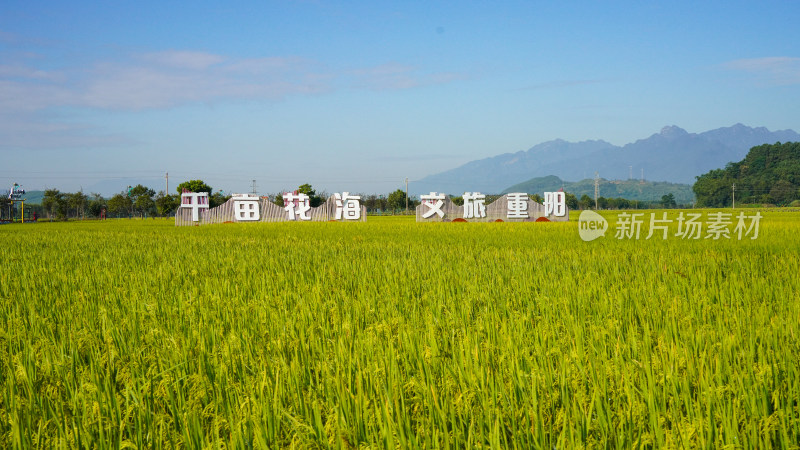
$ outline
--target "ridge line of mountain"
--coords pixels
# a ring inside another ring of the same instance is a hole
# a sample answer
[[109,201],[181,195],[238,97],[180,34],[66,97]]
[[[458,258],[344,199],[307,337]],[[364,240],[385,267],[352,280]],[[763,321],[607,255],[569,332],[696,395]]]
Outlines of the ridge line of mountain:
[[562,179],[580,180],[593,177],[595,172],[607,179],[623,179],[633,178],[692,185],[696,177],[710,170],[725,166],[729,162],[741,160],[753,146],[778,142],[800,141],[800,134],[790,129],[771,131],[764,127],[751,127],[738,123],[729,127],[723,127],[699,133],[690,133],[675,125],[666,126],[648,137],[620,146],[598,139],[571,142],[561,139],[546,141],[525,150],[497,155],[471,161],[452,169],[425,177],[413,184],[412,194],[418,194],[434,191],[460,195],[466,191],[478,191],[486,193],[498,193],[510,186],[533,178],[554,175]]

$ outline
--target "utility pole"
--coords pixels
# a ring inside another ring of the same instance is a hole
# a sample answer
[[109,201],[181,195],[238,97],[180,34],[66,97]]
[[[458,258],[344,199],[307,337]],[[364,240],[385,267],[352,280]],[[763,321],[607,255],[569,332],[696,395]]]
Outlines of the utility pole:
[[165,195],[169,195],[169,187],[168,176],[168,172],[166,172],[165,175],[166,184],[165,191]]
[[641,182],[644,183],[643,167],[642,169],[641,167]]
[[630,165],[629,168],[629,180],[632,180],[633,179],[632,174],[632,165]]
[[599,176],[598,172],[595,172],[594,187],[595,211],[596,210],[598,209],[598,203],[599,183]]
[[252,181],[252,192],[253,196],[257,196],[256,181],[254,178]]
[[406,176],[405,180],[406,188],[406,199],[405,197],[406,203],[406,213],[407,215],[409,210],[408,207],[408,179]]
[[732,186],[732,209],[735,209],[735,183],[733,183]]

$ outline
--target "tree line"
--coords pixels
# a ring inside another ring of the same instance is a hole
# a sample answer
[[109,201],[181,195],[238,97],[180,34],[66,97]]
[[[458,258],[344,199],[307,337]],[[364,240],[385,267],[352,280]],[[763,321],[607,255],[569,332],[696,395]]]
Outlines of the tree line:
[[[73,193],[62,192],[57,189],[45,189],[41,205],[26,205],[26,209],[30,207],[42,217],[52,220],[99,218],[105,213],[105,218],[128,218],[167,217],[173,215],[180,205],[180,195],[184,189],[193,192],[205,192],[209,194],[209,207],[213,208],[227,202],[232,197],[220,191],[213,191],[212,187],[201,180],[189,180],[178,185],[175,194],[169,194],[162,191],[158,192],[141,184],[130,187],[108,198],[96,193],[86,194],[82,191]],[[366,206],[368,213],[400,214],[406,210],[406,193],[399,189],[386,195],[372,194],[360,194],[362,205]],[[311,207],[317,207],[327,201],[329,194],[325,192],[317,193],[310,184],[303,184],[296,190],[309,196]],[[283,192],[265,196],[272,202],[279,206],[283,206]],[[408,207],[412,214],[419,201],[415,198],[409,198]]]
[[699,207],[730,207],[735,200],[737,204],[770,204],[779,206],[800,205],[800,142],[783,143],[774,143],[753,147],[742,161],[728,163],[724,169],[715,169],[698,177],[693,187]]
[[[167,217],[173,215],[180,205],[180,195],[184,189],[193,192],[209,192],[209,206],[213,208],[222,204],[232,198],[221,191],[214,192],[211,186],[200,180],[189,180],[178,185],[175,194],[167,194],[163,190],[158,192],[141,184],[136,185],[107,198],[97,193],[86,194],[82,191],[73,193],[61,192],[57,189],[49,189],[45,190],[41,205],[31,205],[39,215],[51,220],[99,218],[104,214],[106,218],[128,218]],[[420,201],[415,197],[409,197],[407,203],[405,191],[398,189],[386,195],[376,194],[360,194],[361,202],[370,214],[404,214],[408,206],[408,213],[413,214]],[[678,207],[672,194],[662,196],[661,201],[644,201],[598,197],[597,209],[641,209]],[[595,200],[587,195],[583,195],[579,198],[570,193],[565,193],[566,206],[572,210],[595,209]],[[309,184],[303,184],[297,188],[298,193],[307,194],[311,207],[317,207],[326,202],[329,197],[327,192],[318,192]],[[284,206],[283,192],[263,196],[278,206]],[[463,196],[449,196],[456,205],[463,205]],[[499,195],[487,195],[485,200],[488,205],[502,196]],[[530,194],[530,199],[543,204],[543,198],[538,194]]]
[[104,213],[106,218],[129,218],[166,217],[172,215],[180,204],[180,194],[185,188],[194,192],[209,192],[209,206],[213,207],[223,203],[231,198],[220,191],[214,192],[212,188],[200,180],[191,180],[178,185],[176,194],[169,194],[162,191],[158,192],[141,184],[130,187],[108,198],[96,193],[86,194],[82,191],[72,193],[62,192],[57,189],[45,189],[41,205],[37,208],[33,205],[35,211],[50,220],[58,220],[92,218],[101,218]]

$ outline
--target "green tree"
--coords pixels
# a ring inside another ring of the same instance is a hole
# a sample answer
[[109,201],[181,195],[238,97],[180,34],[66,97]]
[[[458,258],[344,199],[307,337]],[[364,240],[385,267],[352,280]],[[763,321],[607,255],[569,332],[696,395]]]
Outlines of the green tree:
[[732,189],[735,179],[729,178],[724,169],[717,169],[711,171],[704,175],[698,177],[693,187],[697,200],[698,207],[721,207],[730,205],[732,197]]
[[212,208],[223,204],[228,201],[232,197],[229,195],[225,195],[222,191],[218,191],[209,196],[209,207]]
[[113,196],[108,202],[108,212],[110,215],[114,215],[118,217],[122,217],[129,216],[131,212],[132,208],[132,202],[130,197],[125,193],[120,193]]
[[385,200],[382,195],[380,196],[374,194],[370,194],[362,197],[361,204],[365,206],[368,212],[377,212],[378,210],[382,211],[386,211]]
[[317,195],[317,194],[310,184],[304,184],[298,187],[298,193],[306,194],[309,198],[310,206],[313,207],[318,207],[323,203],[324,199]]
[[698,177],[693,187],[697,200],[697,206],[723,207],[731,205],[733,194],[733,184],[735,184],[735,194],[737,202],[752,203],[768,203],[787,204],[797,196],[796,188],[800,185],[800,142],[781,143],[771,144],[752,147],[743,160],[727,164],[725,168],[713,170]]
[[67,205],[63,193],[56,189],[46,189],[42,201],[42,207],[47,211],[48,217],[51,221],[55,215],[55,217],[60,220],[66,218],[66,211]]
[[139,213],[143,217],[154,212],[156,207],[155,202],[151,196],[143,195],[139,195],[133,203],[133,209]]
[[183,189],[187,189],[191,192],[199,193],[200,192],[207,192],[210,196],[213,191],[211,187],[201,180],[191,180],[178,184],[177,191],[179,195],[183,192]]
[[11,203],[10,198],[9,200],[7,196],[0,196],[0,218],[1,218],[5,217],[3,216],[8,213],[8,209]]
[[103,208],[106,208],[106,203],[102,196],[98,193],[92,193],[91,198],[88,202],[88,212],[91,217],[100,217]]
[[797,189],[789,180],[778,180],[770,190],[769,195],[777,205],[786,205],[795,199]]
[[155,206],[153,199],[155,192],[154,190],[140,184],[139,184],[129,190],[129,195],[133,211],[137,213],[141,216],[150,213],[154,210]]
[[155,199],[155,204],[158,215],[162,216],[168,216],[174,213],[175,210],[179,207],[180,203],[180,197],[176,195],[168,195],[163,191],[159,191]]
[[389,194],[387,200],[388,207],[394,212],[398,211],[405,210],[406,206],[406,192],[398,188],[397,190]]
[[88,197],[81,191],[75,193],[65,194],[65,199],[69,207],[75,211],[75,217],[80,217],[82,218],[85,214],[85,210],[88,203]]
[[578,201],[577,197],[573,194],[569,193],[565,193],[565,203],[567,207],[571,210],[579,209],[578,208]]
[[666,195],[662,195],[660,203],[663,208],[673,208],[677,206],[674,196],[672,193],[670,193]]
[[586,194],[583,194],[580,199],[579,202],[579,208],[582,209],[591,209],[594,205],[594,200]]

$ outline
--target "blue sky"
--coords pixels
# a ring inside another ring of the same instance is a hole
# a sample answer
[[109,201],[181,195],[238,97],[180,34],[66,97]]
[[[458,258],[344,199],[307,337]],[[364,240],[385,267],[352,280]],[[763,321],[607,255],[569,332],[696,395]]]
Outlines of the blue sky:
[[476,159],[522,150],[551,139],[603,139],[619,145],[646,137],[673,123],[695,133],[738,123],[771,129],[800,129],[800,30],[793,21],[800,16],[800,2],[465,2],[331,2],[321,1],[268,2],[89,2],[5,1],[0,8],[0,185],[18,182],[30,190],[46,187],[112,193],[138,181],[163,190],[165,172],[169,172],[171,191],[180,181],[199,178],[226,192],[247,192],[256,178],[259,193],[272,193],[310,181],[319,190],[385,193],[402,186],[405,176],[413,181]]

